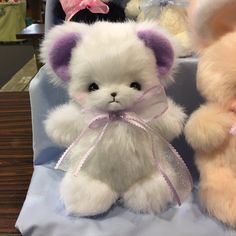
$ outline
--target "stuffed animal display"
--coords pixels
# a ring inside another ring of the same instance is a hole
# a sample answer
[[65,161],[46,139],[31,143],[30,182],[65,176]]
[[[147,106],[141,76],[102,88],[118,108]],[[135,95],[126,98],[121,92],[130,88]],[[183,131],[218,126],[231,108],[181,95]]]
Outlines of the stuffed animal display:
[[127,4],[125,8],[125,13],[127,17],[127,18],[137,21],[143,21],[145,20],[145,16],[144,13],[141,8],[141,0],[130,0]]
[[186,166],[175,150],[168,142],[180,135],[186,116],[182,108],[166,97],[163,87],[169,84],[175,64],[175,52],[170,39],[153,23],[137,23],[133,22],[119,23],[98,22],[90,25],[68,22],[63,25],[57,26],[49,32],[42,46],[41,55],[56,83],[62,83],[67,89],[71,100],[66,104],[60,106],[49,112],[45,125],[48,136],[56,143],[67,148],[65,152],[57,163],[56,168],[66,171],[60,187],[60,194],[68,212],[82,216],[89,216],[96,215],[106,212],[119,199],[128,208],[136,212],[158,213],[166,209],[170,203],[181,203],[191,191],[192,185],[190,176]]
[[121,1],[102,0],[60,0],[60,4],[62,8],[61,11],[66,21],[84,22],[85,23],[91,24],[97,21],[101,20],[113,22],[122,22],[126,20],[126,18],[123,6]]
[[192,55],[192,48],[191,41],[189,37],[187,17],[187,7],[189,3],[189,0],[174,0],[176,1],[170,0],[130,0],[126,6],[125,11],[127,17],[135,20],[139,22],[149,19],[156,20],[160,26],[167,30],[171,35],[173,35],[176,41],[179,46],[179,51],[178,56],[183,57]]
[[236,42],[236,0],[230,0],[212,1],[210,0],[193,1],[190,10],[190,18],[193,37],[199,56],[199,65],[197,75],[197,86],[199,91],[206,100],[205,104],[192,114],[186,126],[185,132],[187,140],[196,151],[196,163],[200,173],[200,181],[199,194],[202,207],[211,215],[223,222],[233,227],[236,227],[236,138]]

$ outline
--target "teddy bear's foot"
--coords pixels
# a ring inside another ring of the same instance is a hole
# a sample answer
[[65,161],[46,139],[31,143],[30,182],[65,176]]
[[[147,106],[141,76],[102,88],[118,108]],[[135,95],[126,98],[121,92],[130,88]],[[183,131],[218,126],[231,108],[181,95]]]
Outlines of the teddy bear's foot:
[[126,192],[125,192],[123,196],[124,204],[126,207],[131,209],[136,212],[147,213],[159,213],[161,212],[167,207],[168,203],[172,201],[172,196],[170,191],[164,179],[159,173],[156,173],[146,179],[140,181],[135,184]]
[[98,180],[92,178],[85,174],[80,172],[78,176],[74,176],[73,174],[68,172],[62,181],[60,191],[61,197],[65,205],[67,212],[75,214],[82,216],[92,216],[96,215],[101,214],[107,211],[117,199],[118,197],[117,193],[112,190],[108,185]]
[[236,180],[232,173],[228,171],[217,171],[215,178],[213,179],[208,178],[208,182],[202,182],[200,185],[200,198],[202,206],[209,212],[209,214],[217,218],[222,222],[232,227],[236,227]]

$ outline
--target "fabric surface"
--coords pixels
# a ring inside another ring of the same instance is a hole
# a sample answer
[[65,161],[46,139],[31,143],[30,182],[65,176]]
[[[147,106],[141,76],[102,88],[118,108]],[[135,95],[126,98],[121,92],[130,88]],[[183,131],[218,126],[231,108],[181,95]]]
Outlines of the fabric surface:
[[[68,99],[64,89],[53,86],[49,81],[44,66],[31,83],[30,88],[33,129],[33,141],[35,169],[26,199],[16,224],[16,226],[24,236],[76,236],[80,235],[85,236],[156,236],[160,235],[177,236],[236,236],[236,232],[229,229],[218,222],[201,211],[198,205],[196,190],[195,188],[192,195],[188,199],[181,207],[172,208],[160,215],[136,214],[122,207],[122,205],[117,204],[107,213],[101,216],[90,218],[82,218],[74,216],[69,216],[65,211],[63,204],[60,200],[58,189],[64,172],[54,169],[55,164],[63,150],[51,142],[44,132],[43,123],[49,110],[59,104],[65,103]],[[195,79],[197,60],[193,58],[187,59],[180,59],[180,68],[176,75],[176,81],[167,91],[168,95],[172,96],[176,102],[185,106],[189,115],[202,101],[195,88]],[[196,187],[198,175],[193,160],[193,152],[187,145],[183,137],[174,142],[175,147],[181,154],[188,166],[195,181]]]
[[25,26],[26,8],[26,2],[22,2],[22,3],[13,4],[7,3],[3,4],[0,4],[0,41],[16,41],[16,33],[20,32]]
[[207,236],[211,235],[218,236],[235,236],[236,233],[227,229],[208,217],[203,215],[199,209],[193,197],[191,197],[179,208],[173,208],[158,216],[143,214],[135,214],[120,206],[115,206],[106,214],[102,216],[94,218],[81,218],[73,216],[68,216],[64,210],[62,204],[59,199],[58,189],[63,173],[51,169],[43,166],[36,166],[28,194],[28,195],[16,225],[20,230],[24,236],[77,236],[79,235],[86,236],[161,236],[165,235],[172,236]]

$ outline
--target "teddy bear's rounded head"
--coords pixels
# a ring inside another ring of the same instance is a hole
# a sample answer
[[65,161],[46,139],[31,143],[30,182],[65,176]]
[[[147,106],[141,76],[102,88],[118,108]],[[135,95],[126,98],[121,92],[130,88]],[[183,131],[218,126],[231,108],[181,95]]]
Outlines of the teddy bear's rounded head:
[[219,103],[223,105],[227,104],[232,100],[236,99],[236,13],[236,0],[215,0],[214,3],[210,0],[193,0],[190,10],[190,20],[193,40],[199,53],[199,63],[197,75],[197,86],[201,94],[209,101]]
[[43,61],[47,63],[48,70],[53,74],[57,81],[61,81],[67,85],[68,91],[71,97],[83,107],[108,111],[123,110],[129,108],[145,90],[157,84],[167,84],[171,77],[175,62],[175,56],[174,49],[171,42],[168,38],[162,31],[157,29],[155,24],[147,23],[138,24],[133,22],[119,23],[98,22],[90,26],[84,24],[74,23],[67,23],[63,25],[55,27],[47,36],[42,48],[41,53]]

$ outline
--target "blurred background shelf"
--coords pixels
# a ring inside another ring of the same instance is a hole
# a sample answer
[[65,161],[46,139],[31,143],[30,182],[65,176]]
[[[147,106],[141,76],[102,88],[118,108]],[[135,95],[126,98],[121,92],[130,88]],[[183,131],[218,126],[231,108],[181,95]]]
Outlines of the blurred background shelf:
[[[17,82],[16,87],[20,84],[25,84],[27,80],[30,80],[29,76],[34,76],[35,73],[28,75],[24,76],[25,78],[17,76],[20,78],[20,82],[15,79],[15,75],[21,68],[25,67],[28,62],[32,59],[34,55],[37,55],[36,59],[36,65],[38,70],[42,65],[38,59],[38,50],[41,40],[44,35],[44,22],[45,6],[46,0],[27,0],[26,15],[26,23],[16,30],[14,29],[12,33],[10,33],[14,35],[14,39],[11,38],[7,40],[2,41],[0,36],[0,90],[4,85],[4,89],[9,87],[8,81],[11,80]],[[31,24],[31,27],[26,28],[27,24]],[[13,82],[9,83],[12,87]],[[25,33],[24,29],[28,29]]]
[[28,91],[29,84],[32,79],[37,72],[36,62],[35,57],[33,57],[14,75],[0,90],[0,92],[13,92]]
[[25,198],[33,170],[32,159],[33,161],[32,139],[31,114],[29,96],[29,92],[2,92],[0,95],[0,236],[13,236],[21,235],[14,227],[17,218]]

